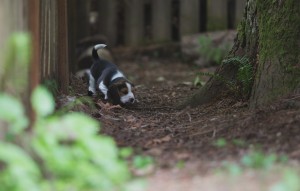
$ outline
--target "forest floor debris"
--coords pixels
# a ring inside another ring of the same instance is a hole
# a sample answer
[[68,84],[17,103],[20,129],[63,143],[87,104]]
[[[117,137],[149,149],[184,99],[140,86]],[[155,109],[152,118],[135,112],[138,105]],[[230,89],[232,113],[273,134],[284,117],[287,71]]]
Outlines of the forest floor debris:
[[[149,191],[156,190],[257,190],[267,190],[279,182],[282,173],[272,174],[276,169],[269,172],[270,177],[261,179],[260,172],[246,170],[238,177],[237,182],[230,182],[231,178],[224,174],[222,176],[216,175],[215,170],[223,167],[225,161],[229,161],[239,165],[241,158],[248,153],[258,150],[263,153],[289,157],[290,163],[297,166],[300,158],[300,95],[295,95],[280,100],[264,108],[250,111],[246,102],[232,98],[227,98],[195,108],[188,108],[177,111],[176,106],[197,91],[198,87],[192,86],[198,72],[212,72],[214,68],[206,68],[202,69],[195,66],[172,61],[144,59],[145,60],[125,61],[118,63],[120,67],[136,85],[136,94],[139,101],[136,105],[126,108],[111,106],[98,99],[94,99],[97,109],[89,110],[85,108],[83,110],[101,122],[101,132],[114,137],[119,147],[133,147],[136,153],[151,156],[155,159],[156,170],[149,177]],[[87,84],[79,79],[73,79],[73,92],[75,96],[85,95],[87,88]],[[201,80],[206,81],[207,77],[203,76]],[[242,189],[240,181],[245,185]]]

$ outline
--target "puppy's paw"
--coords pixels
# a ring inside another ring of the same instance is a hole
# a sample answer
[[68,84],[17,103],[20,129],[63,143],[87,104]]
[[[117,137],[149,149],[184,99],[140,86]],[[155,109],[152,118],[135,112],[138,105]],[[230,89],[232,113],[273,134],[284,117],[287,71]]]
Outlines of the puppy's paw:
[[91,91],[88,91],[88,96],[91,96],[92,97],[96,95],[96,94]]

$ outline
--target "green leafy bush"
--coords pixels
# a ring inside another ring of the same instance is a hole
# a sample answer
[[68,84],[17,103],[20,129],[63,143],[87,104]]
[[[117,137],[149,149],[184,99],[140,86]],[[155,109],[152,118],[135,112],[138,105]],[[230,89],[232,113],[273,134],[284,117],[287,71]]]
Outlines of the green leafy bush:
[[29,120],[26,118],[23,106],[18,100],[2,93],[0,95],[0,130],[3,138],[0,141],[0,190],[6,191],[41,190],[63,190],[101,190],[105,191],[114,190],[125,190],[130,180],[130,174],[126,162],[120,158],[120,152],[112,138],[98,134],[99,130],[99,125],[97,121],[81,113],[71,112],[61,116],[53,115],[55,103],[53,98],[49,92],[43,87],[38,87],[33,93],[31,97],[32,106],[37,114],[36,120],[31,129],[27,130]]

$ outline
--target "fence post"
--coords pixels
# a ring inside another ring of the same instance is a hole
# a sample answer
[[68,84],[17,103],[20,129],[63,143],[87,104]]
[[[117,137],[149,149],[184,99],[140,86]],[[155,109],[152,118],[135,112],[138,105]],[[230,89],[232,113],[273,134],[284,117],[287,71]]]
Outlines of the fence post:
[[58,20],[58,38],[57,43],[58,41],[57,48],[58,59],[57,63],[58,75],[58,79],[60,86],[61,90],[64,94],[68,92],[69,82],[69,73],[68,52],[68,20],[67,22],[68,15],[68,11],[67,0],[57,0]]
[[199,0],[182,0],[184,1],[180,1],[180,35],[181,37],[185,35],[194,34],[199,32]]
[[76,35],[77,41],[82,39],[90,35],[90,30],[89,17],[90,5],[91,1],[89,0],[69,0],[69,3],[76,3],[77,9],[77,15],[76,19],[77,25],[77,33]]
[[144,6],[143,8],[144,3],[143,0],[129,0],[125,2],[125,44],[130,45],[138,45],[142,43],[144,39],[144,22],[143,24],[144,18]]
[[238,26],[243,17],[244,11],[245,10],[246,0],[236,0],[236,12],[235,25]]
[[96,23],[98,24],[97,28],[98,32],[99,32],[104,35],[108,38],[109,44],[111,46],[115,45],[117,42],[117,14],[118,0],[103,0],[99,2],[98,9],[98,20],[100,20]]
[[152,27],[153,41],[156,42],[163,42],[170,41],[172,36],[171,35],[171,24],[172,20],[171,15],[171,0],[153,0],[152,3],[153,1],[152,7],[153,5],[152,12]]
[[40,54],[40,26],[40,1],[38,0],[28,0],[29,14],[28,18],[29,28],[30,33],[31,31],[32,43],[32,56],[30,65],[30,69],[29,73],[30,79],[29,78],[30,84],[30,91],[31,91],[39,84],[40,80],[40,63],[41,59]]
[[207,30],[210,31],[227,29],[227,0],[209,0],[208,3],[208,9],[207,14],[208,12]]

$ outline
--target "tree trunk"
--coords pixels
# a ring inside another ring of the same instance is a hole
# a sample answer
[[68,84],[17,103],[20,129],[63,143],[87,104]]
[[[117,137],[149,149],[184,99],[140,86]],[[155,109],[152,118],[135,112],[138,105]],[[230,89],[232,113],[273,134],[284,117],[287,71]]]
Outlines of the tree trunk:
[[[197,106],[221,98],[229,92],[242,99],[250,100],[250,108],[256,108],[269,103],[274,100],[282,96],[292,93],[299,90],[300,80],[300,0],[247,0],[244,17],[238,28],[238,34],[231,52],[204,87],[200,89],[197,93],[180,106]],[[240,71],[248,65],[251,78]],[[243,78],[249,78],[246,84]]]

